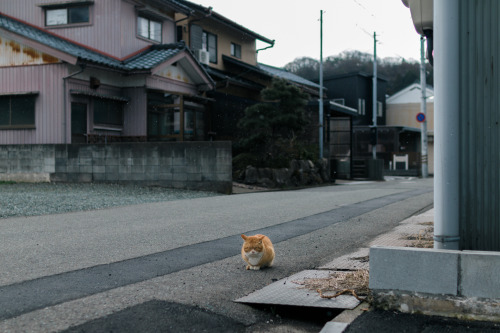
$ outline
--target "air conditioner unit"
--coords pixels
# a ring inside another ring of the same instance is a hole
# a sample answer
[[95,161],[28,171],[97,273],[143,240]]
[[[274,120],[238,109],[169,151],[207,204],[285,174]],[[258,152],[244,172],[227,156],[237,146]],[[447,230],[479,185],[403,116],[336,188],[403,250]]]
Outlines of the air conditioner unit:
[[200,50],[195,50],[195,55],[198,61],[203,64],[208,65],[209,63],[209,53],[208,51],[199,49]]

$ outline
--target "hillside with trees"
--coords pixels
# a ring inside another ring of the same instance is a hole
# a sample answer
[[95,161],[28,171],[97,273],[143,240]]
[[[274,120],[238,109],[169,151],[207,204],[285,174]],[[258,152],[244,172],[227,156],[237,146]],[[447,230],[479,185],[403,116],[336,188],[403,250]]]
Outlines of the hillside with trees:
[[[387,94],[391,95],[408,86],[416,82],[420,82],[420,63],[414,60],[408,61],[401,58],[379,58],[377,61],[377,74],[388,80]],[[357,51],[345,51],[338,55],[326,57],[323,62],[323,74],[325,78],[336,75],[361,71],[369,74],[373,73],[373,55]],[[293,62],[287,64],[284,69],[314,82],[319,82],[319,60],[305,57],[295,59]],[[433,85],[433,69],[427,62],[426,67],[426,81],[428,85]]]

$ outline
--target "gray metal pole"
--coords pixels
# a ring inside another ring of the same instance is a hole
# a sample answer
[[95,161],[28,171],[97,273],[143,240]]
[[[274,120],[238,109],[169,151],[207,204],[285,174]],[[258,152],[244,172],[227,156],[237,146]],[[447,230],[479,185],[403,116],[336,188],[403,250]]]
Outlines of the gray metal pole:
[[[376,128],[377,126],[377,71],[377,66],[376,45],[377,42],[376,37],[376,32],[374,32],[374,49],[373,70],[373,89],[372,96],[373,94],[372,101],[372,117],[373,127]],[[372,146],[372,156],[375,161],[376,158],[376,152],[377,146],[376,144]]]
[[319,159],[323,159],[323,44],[323,10],[320,10],[320,59],[319,78],[320,82],[319,97]]
[[435,109],[435,150],[434,205],[435,209],[434,247],[438,249],[459,249],[459,243],[459,117],[459,49],[459,1],[453,0],[434,1],[434,44],[435,55],[434,59]]
[[421,35],[421,69],[420,73],[421,85],[421,90],[422,94],[421,97],[421,111],[425,116],[425,120],[421,124],[421,151],[422,177],[427,179],[428,175],[428,146],[427,127],[427,123],[426,102],[427,104],[426,95],[426,86],[425,49],[425,38]]

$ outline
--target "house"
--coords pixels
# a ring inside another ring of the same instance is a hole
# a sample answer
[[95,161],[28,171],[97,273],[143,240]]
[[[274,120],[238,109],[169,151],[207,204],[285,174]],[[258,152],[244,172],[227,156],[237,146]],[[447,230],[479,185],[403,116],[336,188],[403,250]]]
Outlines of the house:
[[[401,126],[419,129],[420,131],[421,125],[417,120],[417,116],[421,111],[421,87],[420,83],[415,83],[390,96],[387,100],[387,126]],[[426,91],[426,99],[427,97],[426,110],[427,132],[428,138],[428,170],[429,174],[434,174],[434,91],[432,87],[427,86]],[[417,150],[421,151],[420,144]]]
[[[395,118],[389,118],[388,104],[390,100],[386,100],[386,92],[387,80],[379,76],[377,80],[377,130],[373,128],[372,112],[373,106],[373,75],[361,72],[356,72],[329,77],[325,79],[325,85],[328,89],[327,93],[329,98],[357,110],[357,114],[352,120],[353,131],[352,144],[353,159],[351,169],[353,178],[369,178],[369,162],[373,157],[372,147],[376,141],[376,157],[383,161],[384,175],[408,175],[417,176],[421,173],[420,140],[420,129],[411,122],[392,121]],[[394,98],[399,98],[397,93]],[[391,112],[391,117],[395,116]]]
[[177,42],[176,13],[189,14],[191,10],[179,2],[171,0],[71,0],[63,1],[43,0],[0,1],[0,144],[26,144],[91,143],[125,141],[166,141],[205,140],[207,136],[207,94],[216,84],[185,43]]
[[[373,75],[363,72],[354,72],[339,75],[329,76],[324,79],[324,85],[327,90],[327,95],[329,99],[354,109],[358,110],[358,115],[353,120],[353,126],[368,126],[372,125],[373,91]],[[385,125],[385,111],[386,103],[385,99],[387,83],[385,78],[378,76],[377,79],[377,124]]]
[[[178,41],[184,41],[216,83],[215,89],[207,93],[208,97],[212,99],[210,114],[210,127],[212,137],[218,140],[226,140],[237,141],[240,135],[237,124],[244,114],[244,110],[249,106],[261,101],[260,92],[271,84],[273,78],[281,78],[299,87],[310,95],[312,99],[319,97],[319,85],[278,68],[258,63],[258,53],[273,47],[275,41],[246,28],[216,12],[210,7],[206,7],[183,0],[176,1],[189,8],[190,13],[178,12],[176,16]],[[264,45],[261,49],[257,49],[257,43]]]

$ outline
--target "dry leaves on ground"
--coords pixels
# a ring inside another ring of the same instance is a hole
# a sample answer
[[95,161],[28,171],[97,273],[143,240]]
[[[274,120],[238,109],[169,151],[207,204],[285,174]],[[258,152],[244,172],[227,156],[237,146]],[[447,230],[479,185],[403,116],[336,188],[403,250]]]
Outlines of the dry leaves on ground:
[[294,281],[294,283],[301,285],[308,289],[317,291],[322,298],[334,298],[346,293],[350,293],[359,300],[364,300],[359,297],[362,296],[367,296],[369,292],[368,284],[369,280],[369,274],[368,270],[359,270],[355,271],[341,271],[333,272],[329,277],[323,278],[312,278],[301,281]]

